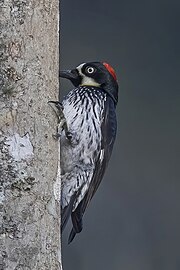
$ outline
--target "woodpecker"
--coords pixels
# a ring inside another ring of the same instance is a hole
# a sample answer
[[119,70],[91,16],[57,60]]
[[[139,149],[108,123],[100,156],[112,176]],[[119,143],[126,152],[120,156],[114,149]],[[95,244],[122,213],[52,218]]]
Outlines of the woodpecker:
[[60,77],[65,78],[71,81],[75,88],[71,90],[63,100],[61,107],[66,124],[66,127],[62,133],[60,138],[61,148],[61,174],[62,178],[61,201],[61,220],[62,224],[61,229],[63,231],[71,215],[72,229],[69,236],[68,243],[72,241],[77,233],[82,232],[82,219],[86,209],[100,184],[109,161],[116,135],[117,126],[115,109],[118,101],[118,83],[114,69],[107,63],[96,62],[82,63],[74,69],[60,72]]

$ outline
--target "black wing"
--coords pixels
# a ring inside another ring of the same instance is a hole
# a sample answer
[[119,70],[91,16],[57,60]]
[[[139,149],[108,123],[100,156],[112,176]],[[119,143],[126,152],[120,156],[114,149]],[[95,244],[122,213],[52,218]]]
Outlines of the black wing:
[[77,232],[78,234],[82,229],[82,218],[85,211],[88,205],[95,193],[103,177],[109,161],[112,151],[116,135],[117,125],[114,101],[109,97],[107,97],[107,99],[105,103],[104,115],[102,124],[101,128],[102,132],[102,137],[101,150],[97,159],[95,168],[94,173],[87,192],[85,196],[71,215],[73,226],[73,227],[69,236],[68,243],[72,242]]

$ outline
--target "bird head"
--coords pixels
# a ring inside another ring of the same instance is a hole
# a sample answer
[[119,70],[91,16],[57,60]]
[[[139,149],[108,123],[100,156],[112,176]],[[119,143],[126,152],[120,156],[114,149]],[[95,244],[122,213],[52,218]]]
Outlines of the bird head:
[[95,62],[88,62],[90,63],[85,63],[81,64],[74,69],[70,70],[65,70],[60,72],[60,77],[69,79],[75,87],[82,86],[88,86],[97,87],[105,91],[114,101],[116,104],[118,101],[118,84],[115,72],[113,68],[107,63]]

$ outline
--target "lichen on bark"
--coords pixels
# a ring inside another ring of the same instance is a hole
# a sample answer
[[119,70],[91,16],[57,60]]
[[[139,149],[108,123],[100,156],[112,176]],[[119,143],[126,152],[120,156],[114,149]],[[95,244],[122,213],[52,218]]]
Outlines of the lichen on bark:
[[54,193],[54,184],[57,184],[58,154],[57,142],[52,138],[56,123],[56,118],[47,104],[48,100],[57,99],[58,91],[58,64],[59,60],[58,49],[58,14],[59,10],[58,1],[12,0],[2,0],[0,4],[0,270],[32,270],[61,269],[60,230],[60,209],[59,202]]

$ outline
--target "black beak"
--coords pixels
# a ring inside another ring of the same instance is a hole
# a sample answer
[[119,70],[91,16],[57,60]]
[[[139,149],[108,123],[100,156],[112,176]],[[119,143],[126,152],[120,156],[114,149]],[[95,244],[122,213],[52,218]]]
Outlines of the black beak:
[[79,86],[81,82],[81,77],[76,69],[72,69],[74,70],[68,70],[60,71],[60,77],[65,78],[70,80],[75,87]]

